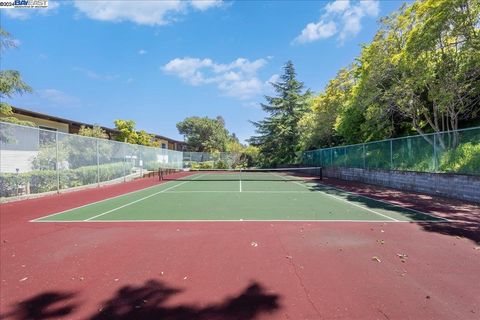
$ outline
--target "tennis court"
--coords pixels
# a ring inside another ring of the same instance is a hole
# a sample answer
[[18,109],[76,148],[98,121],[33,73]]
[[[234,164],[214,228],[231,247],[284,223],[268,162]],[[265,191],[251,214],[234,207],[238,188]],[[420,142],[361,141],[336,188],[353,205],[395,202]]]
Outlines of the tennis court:
[[32,220],[36,222],[75,222],[176,221],[348,221],[373,222],[448,221],[416,210],[363,196],[323,184],[321,178],[321,168],[290,168],[288,169],[219,170],[161,171],[158,185],[140,190]]

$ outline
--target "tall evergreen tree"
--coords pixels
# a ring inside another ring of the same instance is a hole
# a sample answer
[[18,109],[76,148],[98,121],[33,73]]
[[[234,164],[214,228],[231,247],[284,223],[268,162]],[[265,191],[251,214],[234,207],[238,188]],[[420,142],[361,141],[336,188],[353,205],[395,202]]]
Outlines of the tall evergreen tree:
[[284,74],[280,77],[280,81],[272,84],[277,95],[273,97],[269,96],[265,97],[267,104],[261,104],[262,109],[269,114],[265,119],[257,122],[252,122],[255,127],[258,135],[250,138],[249,142],[253,145],[258,147],[260,151],[260,157],[263,161],[265,165],[292,164],[295,160],[296,156],[295,152],[298,150],[300,135],[298,128],[299,121],[308,108],[308,98],[310,95],[310,91],[303,92],[304,84],[296,79],[294,64],[289,60],[284,67]]

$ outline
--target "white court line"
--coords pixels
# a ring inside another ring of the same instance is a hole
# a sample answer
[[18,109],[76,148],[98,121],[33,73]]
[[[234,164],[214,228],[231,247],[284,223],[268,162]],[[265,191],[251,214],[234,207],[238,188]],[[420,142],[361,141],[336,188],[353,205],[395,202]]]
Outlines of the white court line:
[[130,192],[123,194],[122,194],[108,198],[93,202],[80,206],[72,208],[59,212],[48,215],[31,220],[28,222],[39,222],[38,220],[44,219],[50,217],[62,214],[67,212],[86,207],[114,199],[132,194],[155,188],[158,188],[164,186],[168,183],[174,182],[176,181],[167,181],[167,182],[144,188]]
[[240,178],[239,183],[239,192],[242,192],[242,181]]
[[[107,211],[89,218],[84,220],[85,221],[89,221],[96,218],[104,215],[110,213],[139,202],[154,196],[175,188],[179,186],[187,183],[191,181],[189,180],[183,182],[163,190],[150,195],[118,207]],[[204,175],[200,175],[198,176],[197,176],[190,180],[194,180]]]
[[[361,197],[375,201],[377,201],[385,204],[391,206],[410,211],[416,212],[416,213],[432,217],[433,218],[443,220],[447,222],[452,222],[451,220],[433,215],[428,213],[424,212],[411,208],[406,207],[389,202],[382,200],[373,198],[359,194],[347,191],[347,190],[342,189],[325,184],[321,183],[316,183],[323,186],[327,188],[330,188],[343,192],[356,196]],[[429,221],[427,220],[419,220],[419,222],[424,221]]]
[[202,190],[180,191],[172,191],[164,192],[168,194],[185,193],[240,193],[238,192],[247,193],[257,193],[261,194],[263,193],[267,194],[271,193],[275,194],[276,193],[286,193],[284,194],[292,193],[297,194],[295,193],[312,194],[322,192],[317,190],[307,191],[280,191],[282,190],[276,191],[265,190],[263,191],[254,191],[256,190],[249,191],[245,191],[242,187],[242,191],[226,190],[220,190],[216,191],[212,190]]
[[[331,197],[337,200],[339,200],[360,208],[368,211],[394,221],[400,221],[396,219],[380,213],[373,210],[360,205],[346,200],[336,196],[328,194],[329,193],[322,192],[322,195],[326,195]],[[291,181],[294,183],[300,186],[305,188],[310,189],[309,187],[300,183],[296,181]],[[278,176],[283,178],[285,178],[281,176],[279,174]]]
[[149,219],[133,220],[125,220],[91,220],[87,221],[83,220],[57,220],[51,221],[47,220],[39,221],[34,221],[40,223],[93,223],[91,222],[100,223],[113,223],[148,222],[178,222],[182,223],[201,222],[268,222],[293,222],[291,223],[300,222],[325,223],[331,222],[336,223],[348,222],[371,223],[415,223],[422,222],[445,223],[450,221],[432,220],[413,221],[403,220],[395,220],[397,221],[389,220],[356,220],[352,219],[338,220],[334,219],[330,220],[290,220],[286,219],[266,220],[251,220],[247,219],[223,220],[158,220]]

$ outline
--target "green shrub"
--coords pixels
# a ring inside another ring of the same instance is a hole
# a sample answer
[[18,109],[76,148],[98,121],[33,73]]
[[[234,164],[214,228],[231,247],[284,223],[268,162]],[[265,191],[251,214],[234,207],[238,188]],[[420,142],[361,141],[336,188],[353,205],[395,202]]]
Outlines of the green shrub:
[[471,142],[467,143],[461,144],[456,148],[452,150],[449,150],[442,154],[439,161],[439,171],[473,174],[480,175],[480,144]]
[[[24,187],[29,184],[30,193],[33,194],[57,190],[57,172],[54,170],[37,170],[18,174],[14,173],[2,173],[0,176],[0,197],[9,197],[17,195],[17,187]],[[65,189],[95,183],[97,182],[97,165],[92,166],[87,166],[74,169],[65,170],[61,170],[59,176],[60,189]],[[100,175],[100,181],[107,181],[122,177],[124,174],[124,164],[120,162],[118,163],[101,164],[98,168]],[[128,175],[132,165],[125,164],[125,171]]]

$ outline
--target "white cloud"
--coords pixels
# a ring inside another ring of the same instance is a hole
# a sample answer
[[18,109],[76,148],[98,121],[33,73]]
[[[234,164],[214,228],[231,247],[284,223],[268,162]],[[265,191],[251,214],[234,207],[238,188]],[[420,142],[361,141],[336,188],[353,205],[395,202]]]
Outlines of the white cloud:
[[73,70],[81,73],[87,77],[91,79],[98,80],[114,80],[118,78],[119,78],[119,76],[114,74],[101,74],[91,70],[84,68],[78,67],[74,67]]
[[342,12],[346,10],[350,7],[350,1],[348,0],[336,0],[336,1],[329,3],[326,5],[325,10],[328,13],[335,13]]
[[48,8],[29,9],[31,8],[7,8],[1,11],[11,18],[15,19],[24,20],[31,18],[34,14],[47,15],[52,14],[57,12],[60,5],[60,3],[56,1],[48,1]]
[[296,43],[306,43],[315,41],[321,39],[325,39],[337,35],[337,38],[342,45],[347,38],[355,36],[361,31],[362,25],[362,19],[366,17],[377,17],[379,13],[379,0],[364,0],[352,3],[350,1],[338,0],[327,4],[324,9],[325,13],[322,15],[317,23],[310,23],[303,29],[301,33],[294,41]]
[[191,3],[192,7],[193,7],[201,11],[203,11],[213,7],[217,7],[222,5],[222,1],[220,0],[192,0]]
[[239,58],[227,64],[223,64],[217,63],[210,59],[187,58],[176,58],[167,63],[162,69],[166,73],[175,75],[190,84],[196,86],[200,85],[215,84],[220,91],[229,96],[244,100],[253,97],[262,93],[265,89],[266,84],[258,78],[257,73],[266,63],[266,59],[258,59],[253,61],[243,58]]
[[328,22],[320,21],[317,23],[310,23],[302,30],[301,34],[297,37],[295,41],[299,43],[306,43],[316,41],[316,40],[328,38],[332,36],[337,33],[337,27],[334,21],[330,21]]
[[280,79],[280,75],[276,74],[273,74],[266,82],[266,84],[270,85],[271,83],[275,83],[279,81]]
[[62,91],[55,89],[49,88],[51,89],[45,89],[37,91],[39,98],[46,100],[49,104],[53,106],[70,107],[77,107],[81,105],[81,100],[76,97],[69,95]]
[[179,0],[157,1],[148,1],[144,0],[134,1],[104,0],[88,1],[76,0],[74,6],[88,17],[95,20],[119,22],[128,21],[143,25],[165,25],[175,20],[175,15],[184,14],[190,8],[192,8],[203,11],[219,5],[220,1],[195,1],[187,2]]
[[139,55],[143,55],[147,53],[147,51],[143,49],[140,49],[138,52]]

